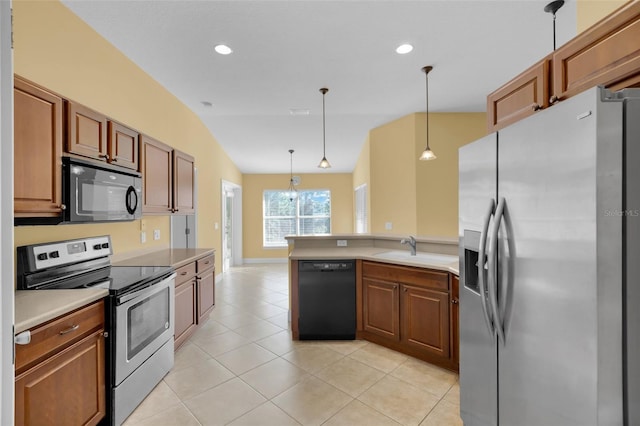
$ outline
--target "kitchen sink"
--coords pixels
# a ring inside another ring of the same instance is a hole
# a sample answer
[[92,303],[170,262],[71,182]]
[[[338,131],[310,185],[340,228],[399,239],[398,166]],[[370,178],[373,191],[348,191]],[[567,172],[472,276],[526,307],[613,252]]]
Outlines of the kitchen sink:
[[458,261],[458,256],[427,253],[421,253],[419,252],[413,257],[409,251],[392,250],[394,251],[387,251],[379,253],[373,255],[374,258],[393,260],[397,260],[420,263],[431,264],[449,264]]

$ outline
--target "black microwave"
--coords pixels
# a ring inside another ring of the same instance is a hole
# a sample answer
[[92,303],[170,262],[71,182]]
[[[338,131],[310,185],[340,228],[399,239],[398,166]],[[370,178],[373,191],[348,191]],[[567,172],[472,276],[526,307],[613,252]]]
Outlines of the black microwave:
[[62,221],[68,223],[77,223],[119,221],[128,221],[139,219],[142,215],[142,183],[141,174],[133,170],[128,171],[106,164],[97,164],[70,157],[63,157],[63,182],[62,195],[64,207],[62,214]]

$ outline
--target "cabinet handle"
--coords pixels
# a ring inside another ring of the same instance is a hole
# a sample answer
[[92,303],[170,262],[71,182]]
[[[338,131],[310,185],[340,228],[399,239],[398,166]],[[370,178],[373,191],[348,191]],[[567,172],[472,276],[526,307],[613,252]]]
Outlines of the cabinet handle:
[[111,162],[115,163],[116,161],[117,163],[117,158],[113,158],[112,160],[111,158]]
[[549,102],[553,104],[554,103],[558,102],[559,101],[559,97],[555,95],[552,95],[549,100]]
[[407,288],[403,288],[403,289],[404,292],[408,292],[408,289]]
[[542,106],[538,104],[534,104],[532,105],[532,109],[535,113],[535,111],[538,111],[542,109]]
[[208,264],[211,262],[208,260],[204,262],[204,264]]
[[457,304],[460,302],[456,299],[452,299],[451,302],[453,304]]
[[60,209],[64,211],[65,209],[66,211],[66,205],[64,204],[62,204],[58,207],[60,207]]
[[180,275],[182,276],[187,275],[187,271],[183,271],[183,273],[182,271]]
[[99,155],[98,157],[108,161],[109,159],[109,155],[107,154],[101,154],[103,155]]
[[63,330],[59,332],[59,335],[64,335],[74,331],[78,329],[79,328],[79,324],[77,324],[72,326],[67,329]]

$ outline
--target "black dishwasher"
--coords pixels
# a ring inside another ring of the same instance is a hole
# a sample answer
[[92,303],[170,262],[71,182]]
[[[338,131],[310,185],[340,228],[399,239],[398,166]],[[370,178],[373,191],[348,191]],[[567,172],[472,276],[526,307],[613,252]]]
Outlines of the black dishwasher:
[[355,260],[325,260],[323,261],[298,261],[299,305],[299,339],[304,340],[355,340],[356,322],[356,305]]

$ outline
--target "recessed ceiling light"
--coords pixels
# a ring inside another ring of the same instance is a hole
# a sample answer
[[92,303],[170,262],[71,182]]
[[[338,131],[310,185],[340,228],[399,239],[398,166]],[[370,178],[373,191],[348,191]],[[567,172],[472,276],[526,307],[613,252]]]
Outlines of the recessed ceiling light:
[[396,48],[396,53],[401,54],[406,54],[412,51],[413,50],[413,46],[410,44],[402,44]]
[[231,54],[233,52],[231,48],[223,44],[220,44],[215,46],[215,51],[220,54],[225,55]]
[[297,116],[303,116],[311,114],[309,109],[299,108],[291,108],[289,109],[290,115]]
[[207,101],[201,101],[201,104],[205,107],[212,107],[213,104],[211,102]]

